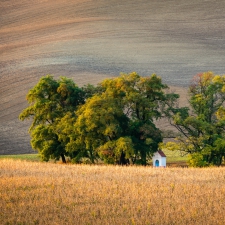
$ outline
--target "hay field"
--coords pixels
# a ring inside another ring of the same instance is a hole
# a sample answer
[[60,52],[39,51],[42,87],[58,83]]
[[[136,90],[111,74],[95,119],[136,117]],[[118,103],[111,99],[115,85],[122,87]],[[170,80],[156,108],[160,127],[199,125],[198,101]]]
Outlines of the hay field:
[[0,162],[0,218],[1,224],[23,225],[42,224],[56,225],[57,224],[75,224],[79,225],[90,224],[103,224],[118,225],[122,224],[141,225],[147,224],[158,225],[184,224],[189,225],[197,224],[212,225],[224,224],[225,218],[225,168],[190,169],[172,168],[130,167],[108,166],[68,165],[34,162],[19,161],[3,159]]
[[[224,12],[225,6],[225,1],[211,0],[150,0],[128,0],[124,1],[116,0],[75,0],[1,0],[0,5],[0,139],[0,154],[28,153],[32,152],[29,142],[30,138],[27,132],[30,122],[24,123],[18,121],[18,115],[26,105],[25,96],[29,89],[43,76],[50,73],[57,77],[63,75],[74,79],[77,84],[82,85],[86,83],[96,84],[104,78],[118,76],[120,72],[130,72],[135,71],[144,76],[156,73],[162,77],[164,82],[178,88],[187,87],[192,76],[199,72],[211,70],[219,74],[223,74],[225,70],[224,58],[225,42],[225,16]],[[186,90],[179,91],[185,96]]]

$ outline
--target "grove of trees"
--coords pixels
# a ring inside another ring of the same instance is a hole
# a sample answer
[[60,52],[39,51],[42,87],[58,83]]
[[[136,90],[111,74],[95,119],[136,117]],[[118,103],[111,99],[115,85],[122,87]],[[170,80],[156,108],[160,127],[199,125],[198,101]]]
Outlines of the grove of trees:
[[148,161],[158,149],[163,140],[162,132],[156,125],[156,121],[162,118],[168,118],[171,124],[179,131],[175,141],[164,143],[164,147],[173,150],[179,150],[190,155],[190,165],[195,166],[221,165],[225,155],[225,143],[224,139],[225,133],[225,110],[224,106],[225,96],[225,76],[216,76],[210,72],[204,73],[195,77],[189,89],[190,101],[187,107],[179,108],[177,102],[180,95],[166,91],[168,86],[162,83],[161,77],[154,75],[143,77],[134,72],[129,74],[122,74],[118,77],[104,80],[96,86],[90,85],[79,87],[70,79],[61,76],[57,81],[50,75],[43,77],[27,94],[28,107],[22,111],[19,118],[22,120],[31,118],[33,122],[29,130],[31,137],[32,148],[38,151],[44,161],[61,158],[64,163],[67,156],[74,163],[85,162],[94,163],[98,161],[113,164],[137,164],[146,165]]

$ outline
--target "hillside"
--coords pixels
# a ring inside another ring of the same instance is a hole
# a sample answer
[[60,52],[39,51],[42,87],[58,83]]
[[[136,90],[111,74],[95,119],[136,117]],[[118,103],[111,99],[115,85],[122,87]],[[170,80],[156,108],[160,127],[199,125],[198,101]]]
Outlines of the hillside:
[[145,0],[136,1],[132,0],[123,1],[115,0],[106,1],[102,0],[66,0],[19,0],[2,0],[0,4],[0,82],[1,86],[0,93],[0,154],[11,154],[32,152],[29,142],[30,138],[27,132],[30,122],[19,122],[18,116],[22,109],[26,107],[25,95],[32,86],[43,76],[50,73],[57,77],[61,75],[73,78],[76,83],[80,85],[87,83],[95,84],[104,78],[116,76],[121,72],[127,72],[135,71],[142,75],[149,75],[155,72],[162,77],[164,82],[173,86],[173,90],[179,90],[184,100],[186,91],[181,88],[189,86],[191,77],[197,73],[204,71],[211,70],[219,74],[223,74],[225,70],[224,58],[225,42],[225,1],[213,0],[153,0],[149,1]]

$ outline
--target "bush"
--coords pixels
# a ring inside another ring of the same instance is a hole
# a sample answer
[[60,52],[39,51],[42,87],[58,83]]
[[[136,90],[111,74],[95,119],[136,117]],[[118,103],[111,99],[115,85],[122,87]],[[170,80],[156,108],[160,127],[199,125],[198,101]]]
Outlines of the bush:
[[209,164],[205,159],[204,161],[204,156],[200,153],[194,153],[190,155],[189,154],[188,165],[192,167],[205,167],[209,166]]

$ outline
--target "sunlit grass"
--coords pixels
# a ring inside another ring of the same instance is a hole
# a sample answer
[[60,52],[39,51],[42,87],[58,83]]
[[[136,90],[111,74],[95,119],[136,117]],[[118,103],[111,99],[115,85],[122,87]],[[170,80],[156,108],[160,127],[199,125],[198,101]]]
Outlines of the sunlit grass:
[[[173,165],[177,163],[177,165],[184,163],[187,161],[187,156],[182,157],[179,151],[175,151],[163,150],[167,157],[167,161],[169,164],[173,163]],[[35,161],[41,161],[40,156],[37,154],[18,154],[16,155],[0,155],[0,159],[13,159],[18,160]],[[151,160],[150,163],[151,165]]]
[[174,168],[129,167],[109,166],[69,165],[35,162],[7,159],[1,159],[0,164],[0,218],[1,224],[164,224],[223,224],[225,220],[225,168],[208,168],[204,169]]
[[167,157],[167,162],[171,163],[174,162],[186,162],[188,160],[188,156],[187,155],[183,156],[181,155],[180,151],[172,151],[164,149],[163,150],[163,151]]
[[0,155],[0,159],[13,159],[18,160],[19,158],[19,160],[34,161],[40,161],[40,158],[38,154],[18,154],[16,155]]

